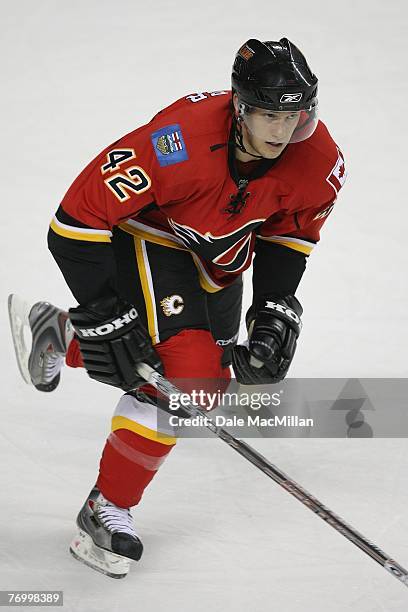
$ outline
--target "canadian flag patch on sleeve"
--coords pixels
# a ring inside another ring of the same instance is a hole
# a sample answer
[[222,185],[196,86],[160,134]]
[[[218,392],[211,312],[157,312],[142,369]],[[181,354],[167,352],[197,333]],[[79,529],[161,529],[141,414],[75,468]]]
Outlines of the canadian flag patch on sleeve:
[[344,184],[347,177],[347,173],[345,168],[344,159],[343,155],[339,149],[337,149],[338,153],[338,157],[335,165],[328,176],[327,175],[326,181],[334,188],[336,195]]

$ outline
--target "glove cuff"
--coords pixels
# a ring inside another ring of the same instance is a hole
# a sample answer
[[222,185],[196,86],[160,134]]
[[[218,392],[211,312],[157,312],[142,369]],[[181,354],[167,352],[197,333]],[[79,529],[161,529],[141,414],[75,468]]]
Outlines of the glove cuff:
[[70,319],[76,333],[80,339],[90,340],[94,339],[99,341],[103,339],[111,340],[122,335],[135,326],[138,315],[136,308],[132,304],[122,303],[122,309],[117,313],[113,314],[111,310],[110,316],[101,321],[100,319],[96,321],[95,316],[96,311],[90,309],[90,305],[83,307],[74,308],[69,310]]
[[295,331],[298,337],[302,327],[301,316],[303,312],[302,306],[294,295],[288,295],[283,297],[279,297],[270,294],[263,296],[254,304],[250,307],[246,315],[246,321],[247,329],[250,335],[252,324],[260,315],[265,316],[271,316],[281,320]]

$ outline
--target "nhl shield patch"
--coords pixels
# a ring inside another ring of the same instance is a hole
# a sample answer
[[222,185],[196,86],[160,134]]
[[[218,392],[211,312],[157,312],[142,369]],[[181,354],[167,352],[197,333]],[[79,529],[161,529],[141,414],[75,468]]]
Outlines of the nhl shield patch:
[[179,124],[175,124],[173,125],[165,126],[151,135],[152,144],[156,155],[158,159],[160,166],[166,166],[188,160],[188,156],[181,129]]

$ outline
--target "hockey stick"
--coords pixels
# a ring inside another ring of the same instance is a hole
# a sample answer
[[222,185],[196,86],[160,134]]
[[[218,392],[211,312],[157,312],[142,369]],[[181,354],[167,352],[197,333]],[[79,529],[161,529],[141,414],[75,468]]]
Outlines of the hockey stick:
[[[249,445],[233,436],[223,428],[215,425],[211,419],[206,418],[205,426],[226,443],[301,502],[350,541],[358,547],[408,587],[408,571],[391,558],[387,554],[344,521],[298,484]],[[149,383],[167,397],[171,395],[181,395],[182,392],[159,373],[146,364],[141,364],[138,368],[139,374]],[[189,417],[203,416],[203,411],[191,402],[186,407],[183,403],[183,409]]]

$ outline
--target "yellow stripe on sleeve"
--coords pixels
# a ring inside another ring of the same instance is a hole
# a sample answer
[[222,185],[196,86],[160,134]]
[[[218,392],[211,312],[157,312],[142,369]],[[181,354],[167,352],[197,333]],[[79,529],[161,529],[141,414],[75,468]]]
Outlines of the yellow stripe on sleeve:
[[308,245],[305,240],[301,242],[295,241],[291,241],[290,238],[284,239],[280,238],[266,237],[262,236],[258,236],[260,239],[287,247],[293,250],[304,253],[309,256],[312,251],[315,245],[310,243]]
[[106,233],[89,233],[85,231],[77,231],[73,228],[71,229],[67,229],[57,224],[53,218],[50,225],[51,229],[57,234],[66,238],[77,240],[95,242],[104,242],[111,243],[110,236]]

